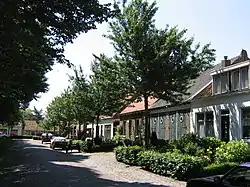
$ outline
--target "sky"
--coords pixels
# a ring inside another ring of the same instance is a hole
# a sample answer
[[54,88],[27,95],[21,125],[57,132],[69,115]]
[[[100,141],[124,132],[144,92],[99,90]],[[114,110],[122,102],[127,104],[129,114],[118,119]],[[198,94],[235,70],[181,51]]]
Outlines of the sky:
[[[211,42],[211,47],[216,50],[216,63],[219,63],[225,56],[232,57],[239,55],[242,49],[244,49],[250,52],[250,16],[249,12],[250,2],[249,0],[211,0],[207,1],[189,0],[156,0],[159,9],[155,17],[157,28],[164,28],[167,24],[171,27],[176,26],[181,29],[188,29],[187,37],[194,37],[196,42],[199,42],[203,45]],[[100,25],[99,24],[96,30],[92,30],[87,33],[79,35],[79,37],[71,44],[66,45],[65,50],[65,56],[72,63],[77,66],[81,65],[85,73],[86,74],[90,74],[90,65],[93,59],[93,54],[99,55],[101,52],[111,57],[114,51],[112,46],[108,40],[102,36],[108,31],[108,23],[104,23]],[[48,92],[40,94],[40,98],[36,101],[35,100],[30,103],[31,110],[35,106],[36,108],[46,110],[47,105],[52,101],[54,97],[58,96],[70,85],[68,75],[73,73],[66,65],[55,65],[51,72],[47,73],[49,88]],[[113,2],[113,0],[100,0],[101,3]]]

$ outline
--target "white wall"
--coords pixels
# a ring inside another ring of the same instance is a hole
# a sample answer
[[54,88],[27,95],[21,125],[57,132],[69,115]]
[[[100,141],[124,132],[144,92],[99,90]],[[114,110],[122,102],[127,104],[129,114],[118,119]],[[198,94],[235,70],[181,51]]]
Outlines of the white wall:
[[214,117],[214,127],[215,135],[220,138],[221,134],[220,118],[220,111],[224,109],[228,109],[230,113],[230,140],[238,140],[242,138],[242,134],[241,109],[246,107],[250,107],[250,93],[244,93],[238,94],[234,94],[225,96],[215,96],[213,97],[195,101],[191,104],[190,121],[190,132],[197,132],[196,119],[196,113],[203,112],[213,111]]
[[[103,123],[98,125],[99,127],[99,136],[103,136],[105,139],[105,135],[104,130],[106,125],[111,125],[111,139],[113,136],[113,123]],[[96,124],[94,124],[94,138],[96,135]],[[87,126],[88,130],[90,128],[91,129],[92,128],[92,124],[88,124]],[[102,125],[104,127],[101,128]],[[102,132],[101,130],[102,129]]]

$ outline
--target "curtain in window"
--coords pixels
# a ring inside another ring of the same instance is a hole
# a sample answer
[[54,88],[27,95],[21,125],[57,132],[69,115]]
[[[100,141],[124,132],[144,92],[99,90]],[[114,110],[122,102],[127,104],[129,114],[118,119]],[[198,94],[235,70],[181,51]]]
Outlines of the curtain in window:
[[225,93],[225,92],[229,91],[229,80],[228,73],[225,73],[221,74],[220,78],[221,76],[221,93]]
[[214,137],[215,136],[214,129],[213,121],[214,119],[213,112],[208,112],[206,113],[205,114],[206,118],[205,125],[205,129],[206,133],[205,134],[206,136],[210,136]]
[[198,133],[200,137],[205,137],[204,121],[204,113],[198,113],[197,116],[197,133]]
[[215,75],[213,80],[213,84],[214,94],[219,94],[221,91],[221,83],[220,76],[219,75]]
[[239,78],[239,70],[236,70],[232,72],[232,90],[235,91],[236,91],[240,89]]
[[243,69],[242,67],[240,71],[241,75],[241,89],[244,89],[249,87],[249,82],[248,71],[248,67],[244,67]]

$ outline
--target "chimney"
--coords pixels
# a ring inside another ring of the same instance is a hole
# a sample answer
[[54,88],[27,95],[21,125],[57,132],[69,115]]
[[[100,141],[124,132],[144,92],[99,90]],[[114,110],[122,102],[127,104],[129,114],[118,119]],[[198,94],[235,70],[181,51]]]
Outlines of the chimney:
[[231,60],[228,60],[228,56],[224,56],[224,60],[221,61],[222,65],[222,67],[230,66],[231,64]]

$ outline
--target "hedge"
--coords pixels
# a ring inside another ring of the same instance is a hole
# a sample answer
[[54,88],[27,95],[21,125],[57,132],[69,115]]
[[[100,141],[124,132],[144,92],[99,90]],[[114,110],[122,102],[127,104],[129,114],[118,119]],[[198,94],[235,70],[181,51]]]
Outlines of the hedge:
[[170,177],[176,179],[181,180],[185,180],[190,178],[192,173],[196,173],[201,170],[202,166],[207,166],[209,162],[209,159],[205,157],[198,157],[194,156],[186,155],[176,152],[170,153],[171,152],[165,153],[160,153],[152,151],[143,151],[138,154],[138,163],[145,169],[154,172],[154,173]]
[[117,161],[125,163],[131,165],[138,165],[139,162],[138,157],[138,153],[140,153],[143,149],[142,147],[136,146],[127,146],[129,147],[124,146],[120,146],[115,148],[115,153]]
[[237,163],[231,162],[226,162],[224,163],[216,163],[209,165],[208,166],[203,168],[202,172],[201,172],[203,176],[200,177],[206,176],[221,175],[222,175],[226,173],[231,169],[238,165]]
[[33,136],[32,139],[35,140],[42,140],[41,136]]
[[152,150],[146,151],[141,147],[137,146],[120,146],[115,149],[115,153],[117,161],[125,163],[131,165],[140,165],[144,169],[152,172],[158,174],[180,180],[187,180],[191,178],[203,177],[215,175],[220,175],[224,174],[237,165],[237,163],[231,162],[209,164],[209,159],[206,157],[199,157],[181,154],[181,153],[177,151],[165,153],[160,153]]
[[12,139],[33,139],[33,136],[31,135],[20,135],[22,136],[17,135],[13,135],[9,137]]

